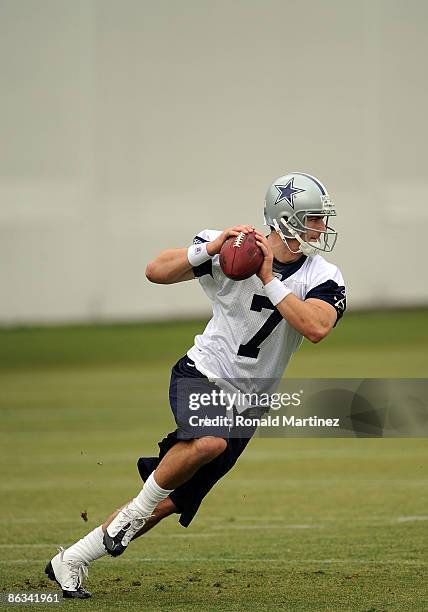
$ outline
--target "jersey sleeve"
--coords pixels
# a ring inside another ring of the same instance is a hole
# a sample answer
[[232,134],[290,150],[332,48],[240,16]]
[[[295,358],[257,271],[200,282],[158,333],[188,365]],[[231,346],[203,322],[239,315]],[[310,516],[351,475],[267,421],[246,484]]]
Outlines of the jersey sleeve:
[[324,261],[324,265],[320,266],[320,268],[313,276],[305,296],[305,300],[310,298],[317,299],[327,302],[335,308],[337,316],[335,326],[342,317],[346,309],[346,290],[343,277],[339,269],[335,266]]
[[[192,268],[195,276],[199,281],[206,294],[212,299],[217,291],[222,285],[226,277],[222,271],[219,262],[219,256],[217,254],[199,266],[195,266]],[[219,236],[221,232],[216,230],[203,229],[193,239],[193,244],[200,244],[210,242]]]

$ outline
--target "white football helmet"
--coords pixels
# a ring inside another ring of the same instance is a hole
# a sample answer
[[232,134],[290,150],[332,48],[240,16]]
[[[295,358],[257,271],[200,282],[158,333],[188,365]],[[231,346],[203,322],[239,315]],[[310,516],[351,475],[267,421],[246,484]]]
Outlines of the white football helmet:
[[[332,252],[337,239],[337,232],[328,225],[329,217],[336,215],[336,211],[324,185],[315,177],[305,173],[293,172],[277,179],[273,182],[266,193],[264,213],[265,224],[275,229],[289,249],[288,240],[293,239],[297,240],[300,245],[298,251],[308,256],[312,256],[319,252]],[[326,230],[321,232],[320,239],[316,242],[308,242],[302,237],[309,229],[306,224],[307,216],[315,216],[326,217]]]

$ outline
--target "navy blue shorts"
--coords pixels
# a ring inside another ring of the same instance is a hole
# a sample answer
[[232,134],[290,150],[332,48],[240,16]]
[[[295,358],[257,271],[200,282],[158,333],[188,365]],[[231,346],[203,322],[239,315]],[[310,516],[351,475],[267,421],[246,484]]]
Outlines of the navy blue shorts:
[[[177,508],[180,515],[180,522],[185,528],[189,525],[198,510],[203,499],[216,483],[222,477],[233,467],[241,454],[245,449],[255,430],[246,428],[246,437],[232,437],[220,435],[226,439],[227,447],[218,457],[202,467],[185,483],[173,491],[169,496]],[[155,457],[142,457],[138,460],[137,465],[141,478],[145,481],[156,468],[163,456],[184,436],[180,435],[182,427],[177,409],[177,386],[181,379],[199,379],[203,379],[204,385],[208,382],[205,376],[196,369],[192,360],[186,355],[177,362],[172,369],[169,395],[171,408],[177,424],[177,430],[168,434],[159,444],[159,455]],[[207,435],[214,435],[207,431]]]

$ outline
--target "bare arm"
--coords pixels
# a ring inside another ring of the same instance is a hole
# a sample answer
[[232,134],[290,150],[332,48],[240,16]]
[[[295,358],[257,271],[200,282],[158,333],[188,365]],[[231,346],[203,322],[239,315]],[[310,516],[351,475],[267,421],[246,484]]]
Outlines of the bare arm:
[[[165,284],[172,284],[193,279],[195,276],[191,265],[188,260],[187,254],[188,248],[166,249],[147,265],[145,273],[148,280],[154,283]],[[236,236],[240,232],[249,232],[254,228],[249,225],[239,225],[224,230],[217,238],[207,244],[207,252],[211,257],[219,253],[224,242],[231,236]]]
[[[280,302],[276,306],[281,315],[300,333],[312,342],[316,343],[322,340],[332,329],[337,319],[337,313],[333,306],[322,300],[311,298],[307,300],[302,300],[293,294],[289,294]],[[259,277],[265,285],[270,282],[274,278],[272,270],[273,254],[269,244],[265,237],[261,234],[257,233],[257,242],[262,249],[265,256],[264,262],[258,273]]]
[[321,341],[332,329],[337,319],[337,314],[333,306],[322,300],[311,298],[305,301],[299,299],[296,295],[290,294],[279,303],[276,307],[284,318],[297,330],[313,343]]
[[189,280],[195,278],[192,268],[187,257],[187,248],[178,248],[176,249],[168,249],[163,251],[151,262],[147,265],[145,273],[148,280],[154,283],[165,284],[171,284]]

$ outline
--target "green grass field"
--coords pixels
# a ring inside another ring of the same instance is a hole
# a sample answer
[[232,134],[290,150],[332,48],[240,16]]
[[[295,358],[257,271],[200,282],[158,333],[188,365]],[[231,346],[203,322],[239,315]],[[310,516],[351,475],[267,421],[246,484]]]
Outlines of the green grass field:
[[[88,601],[63,601],[63,609],[177,611],[222,610],[355,610],[360,611],[427,610],[428,440],[414,439],[254,439],[234,470],[212,491],[189,529],[183,529],[172,516],[136,543],[119,559],[105,558],[91,566],[88,587],[94,594]],[[140,455],[156,453],[156,441],[174,427],[167,400],[170,366],[190,346],[194,334],[203,328],[201,321],[166,324],[0,330],[1,498],[0,588],[4,591],[55,590],[42,571],[59,544],[68,545],[99,524],[112,509],[133,496],[141,485],[134,462]],[[428,377],[428,311],[348,314],[331,336],[317,346],[305,343],[286,373],[291,377]],[[81,520],[81,511],[88,511],[88,523]],[[30,609],[53,609],[38,605]]]

